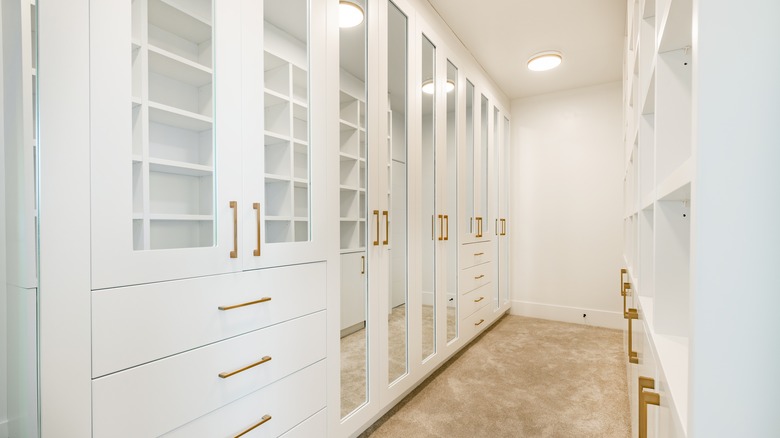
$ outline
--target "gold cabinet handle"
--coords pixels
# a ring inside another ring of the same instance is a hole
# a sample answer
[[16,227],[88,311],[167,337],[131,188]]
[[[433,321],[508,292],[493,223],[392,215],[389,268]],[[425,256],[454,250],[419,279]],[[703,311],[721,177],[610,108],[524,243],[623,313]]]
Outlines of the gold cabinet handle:
[[253,305],[270,301],[273,299],[270,297],[264,297],[260,299],[253,301],[235,305],[227,306],[220,306],[217,308],[221,311],[225,311],[239,308]]
[[240,373],[267,362],[273,359],[269,356],[264,356],[261,360],[237,370],[230,372],[224,372],[219,374],[219,377],[225,379],[232,376]]
[[375,240],[373,242],[373,246],[379,246],[379,235],[380,231],[379,214],[379,210],[373,210],[373,213],[375,217],[376,227],[376,232],[375,236],[376,236]]
[[640,376],[639,381],[638,395],[639,399],[639,438],[647,438],[647,406],[651,404],[656,406],[660,406],[660,397],[658,393],[649,391],[645,391],[645,389],[654,389],[654,379]]
[[501,218],[502,227],[501,236],[506,236],[506,227],[507,221],[504,217],[502,220]]
[[239,438],[250,432],[256,428],[267,422],[271,420],[273,418],[269,415],[264,415],[259,422],[235,436],[235,438]]
[[444,215],[445,227],[444,226],[445,230],[444,240],[447,241],[449,240],[449,220],[448,215]]
[[261,255],[261,216],[260,203],[253,203],[253,209],[256,210],[256,216],[257,238],[257,248],[253,251],[253,255],[257,257]]
[[473,325],[477,326],[481,325],[485,320],[483,319],[479,319],[481,320]]
[[484,255],[484,252],[480,252],[478,253],[474,253],[475,258],[476,257]]
[[438,239],[440,241],[444,240],[443,237],[443,215],[439,214],[438,217],[440,224],[439,234]]
[[237,201],[230,201],[229,205],[232,210],[233,208],[233,225],[234,229],[233,242],[233,249],[230,253],[230,258],[238,258],[238,224],[237,226],[238,218],[238,210]]
[[483,237],[482,232],[482,217],[477,217],[475,218],[476,222],[476,226],[477,230],[476,235],[475,237],[479,238]]
[[638,357],[638,353],[633,350],[633,336],[632,321],[639,318],[637,309],[630,308],[627,312],[628,318],[626,318],[628,321],[628,359],[630,363],[635,364],[639,364]]
[[499,220],[497,217],[495,220],[494,230],[495,228],[495,235],[500,235],[499,226]]
[[365,256],[361,256],[361,274],[365,274]]
[[382,241],[383,245],[389,245],[389,212],[387,211],[383,211],[382,213],[385,219],[385,238],[383,242]]
[[482,274],[478,276],[475,276],[474,279],[477,280],[484,278],[484,276],[486,275]]
[[627,306],[627,297],[629,293],[628,291],[631,290],[631,284],[629,283],[624,283],[623,286],[623,295],[622,293],[623,301],[623,305],[624,317],[625,319],[629,319]]
[[484,296],[480,296],[479,298],[474,300],[475,303],[481,302],[485,298]]
[[621,268],[620,271],[620,280],[621,296],[624,296],[625,292],[625,278],[624,278],[627,273],[627,269],[625,268]]

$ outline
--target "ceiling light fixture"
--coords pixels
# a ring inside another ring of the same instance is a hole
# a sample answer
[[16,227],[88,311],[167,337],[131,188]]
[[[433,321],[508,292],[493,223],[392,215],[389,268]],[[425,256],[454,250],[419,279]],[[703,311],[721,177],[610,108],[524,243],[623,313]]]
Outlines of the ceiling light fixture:
[[364,12],[361,6],[350,1],[341,0],[339,3],[339,24],[340,28],[349,28],[354,27],[362,23],[364,19]]
[[528,60],[527,65],[529,70],[536,71],[546,71],[558,67],[562,61],[562,53],[555,51],[547,51],[545,52],[537,53]]
[[[423,93],[431,95],[434,94],[435,87],[433,79],[430,79],[422,83],[422,89]],[[455,89],[455,83],[452,79],[448,79],[446,82],[444,87],[445,93],[449,93]]]

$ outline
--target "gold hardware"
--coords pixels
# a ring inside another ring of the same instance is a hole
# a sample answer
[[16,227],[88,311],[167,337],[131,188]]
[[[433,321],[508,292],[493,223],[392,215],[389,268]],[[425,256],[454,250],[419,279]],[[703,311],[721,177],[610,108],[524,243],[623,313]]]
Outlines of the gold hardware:
[[234,249],[230,252],[230,258],[238,258],[238,229],[237,225],[238,219],[237,205],[237,201],[230,201],[229,205],[232,210],[233,208],[233,225],[234,227],[233,246]]
[[481,217],[476,217],[475,219],[477,226],[477,231],[475,237],[479,238],[483,237],[482,230],[482,226],[483,218]]
[[484,298],[486,297],[482,296],[478,299],[474,300],[475,303],[481,302],[483,299],[484,301]]
[[273,418],[269,415],[264,415],[261,420],[261,421],[252,426],[234,437],[235,438],[239,438],[265,423],[272,419]]
[[261,303],[270,301],[273,299],[270,297],[264,297],[258,300],[230,306],[219,306],[218,309],[222,311],[232,310],[233,309],[244,307]]
[[440,224],[440,230],[438,240],[441,241],[443,240],[443,215],[439,214],[438,217]]
[[484,252],[478,252],[480,253],[475,253],[474,256],[476,257],[484,255]]
[[499,228],[499,220],[497,217],[495,220],[495,235],[500,235]]
[[624,318],[628,319],[627,302],[628,291],[631,289],[631,283],[623,283],[623,304]]
[[365,256],[361,256],[361,274],[365,274]]
[[628,321],[628,358],[630,363],[635,364],[639,364],[638,357],[638,353],[633,350],[633,339],[632,320],[640,318],[639,317],[637,309],[630,308],[627,312],[628,317],[626,318]]
[[376,225],[376,235],[375,233],[376,238],[373,242],[373,246],[379,246],[379,235],[380,231],[379,214],[379,210],[373,210],[373,213],[375,217]]
[[638,393],[639,399],[639,438],[647,438],[647,406],[651,404],[656,406],[660,406],[660,397],[658,393],[644,390],[647,389],[654,389],[655,386],[654,379],[647,377],[640,376],[639,379]]
[[484,278],[484,274],[482,274],[473,278],[476,280],[478,280]]
[[507,221],[504,217],[504,219],[501,219],[502,227],[502,231],[500,235],[502,236],[506,236],[506,227]]
[[483,319],[479,319],[481,320],[473,325],[477,326],[481,325],[485,320]]
[[387,211],[383,211],[383,215],[385,219],[385,238],[383,242],[382,241],[383,245],[388,245],[389,243],[389,212]]
[[444,215],[445,227],[445,233],[444,240],[447,241],[448,241],[449,235],[449,220],[448,215]]
[[253,256],[261,256],[261,218],[260,203],[253,203],[253,209],[256,210],[257,240],[257,248],[253,252]]
[[254,363],[237,370],[230,372],[224,372],[219,374],[219,377],[224,379],[232,376],[252,368],[272,360],[271,356],[265,356],[259,361]]

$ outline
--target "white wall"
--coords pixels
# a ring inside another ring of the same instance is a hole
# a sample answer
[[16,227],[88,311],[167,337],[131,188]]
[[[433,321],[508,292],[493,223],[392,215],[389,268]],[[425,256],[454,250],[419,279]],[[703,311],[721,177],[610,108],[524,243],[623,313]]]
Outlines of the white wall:
[[512,101],[511,216],[514,225],[511,249],[512,314],[617,328],[624,328],[619,290],[619,270],[622,265],[623,168],[622,115],[622,90],[620,81],[607,84],[521,99]]
[[[6,259],[5,226],[5,185],[4,108],[4,77],[2,33],[0,31],[0,438],[6,438],[8,434],[7,381],[7,343],[6,326],[7,316],[6,293]],[[0,23],[2,23],[2,7],[0,7]]]

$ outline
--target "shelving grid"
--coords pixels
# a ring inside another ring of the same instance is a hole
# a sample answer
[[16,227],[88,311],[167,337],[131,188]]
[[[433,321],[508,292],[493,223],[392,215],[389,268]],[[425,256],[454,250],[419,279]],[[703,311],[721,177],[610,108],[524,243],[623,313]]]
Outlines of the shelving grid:
[[340,248],[343,253],[355,252],[364,250],[366,245],[366,152],[366,107],[365,102],[343,91],[340,95],[340,182]]
[[213,5],[210,0],[177,1],[171,0],[132,0],[131,68],[132,72],[131,121],[132,125],[133,231],[135,250],[147,250],[212,246],[214,242],[214,134]]
[[624,181],[625,216],[624,220],[625,240],[624,256],[634,296],[633,302],[640,312],[654,353],[668,381],[669,391],[673,398],[669,405],[674,406],[683,428],[687,427],[687,414],[689,327],[691,225],[690,220],[694,166],[692,147],[692,0],[629,0],[629,20],[624,79],[626,166]]
[[310,237],[310,189],[309,136],[308,53],[306,44],[266,20],[264,24],[265,41],[264,52],[264,154],[265,214],[266,242],[273,243],[309,241]]

